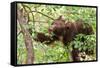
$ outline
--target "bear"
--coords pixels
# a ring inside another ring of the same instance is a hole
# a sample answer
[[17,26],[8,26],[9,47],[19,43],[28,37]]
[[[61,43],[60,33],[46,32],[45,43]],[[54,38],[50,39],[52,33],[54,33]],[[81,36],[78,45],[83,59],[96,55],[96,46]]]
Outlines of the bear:
[[84,23],[84,21],[80,19],[74,22],[68,21],[66,22],[61,15],[58,19],[55,19],[49,28],[48,32],[49,30],[49,33],[51,33],[54,39],[57,39],[63,42],[64,46],[65,45],[70,42],[74,39],[76,35],[81,34],[89,35],[94,34],[94,33],[93,29],[91,25],[87,23]]
[[48,36],[43,33],[37,33],[37,38],[34,38],[37,40],[41,42],[50,41],[51,42],[52,40],[52,42],[56,40],[58,40],[62,42],[63,42],[64,46],[65,45],[70,42],[74,39],[76,35],[81,34],[89,35],[94,34],[94,33],[93,29],[91,25],[87,23],[83,23],[85,22],[81,19],[76,20],[75,22],[67,21],[64,20],[63,16],[59,16],[58,18],[54,20],[50,27],[49,26],[48,31],[50,35],[51,36]]
[[54,40],[58,40],[62,42],[63,42],[64,45],[68,45],[66,44],[69,43],[74,39],[76,35],[80,34],[84,34],[89,35],[94,34],[94,33],[93,29],[91,25],[87,23],[84,23],[84,21],[80,19],[74,22],[68,21],[66,22],[63,17],[64,16],[59,16],[58,18],[54,20],[50,27],[49,26],[48,31],[50,35],[51,36],[48,36],[43,33],[37,33],[37,40],[41,42],[49,41],[48,42],[50,43],[56,41]]

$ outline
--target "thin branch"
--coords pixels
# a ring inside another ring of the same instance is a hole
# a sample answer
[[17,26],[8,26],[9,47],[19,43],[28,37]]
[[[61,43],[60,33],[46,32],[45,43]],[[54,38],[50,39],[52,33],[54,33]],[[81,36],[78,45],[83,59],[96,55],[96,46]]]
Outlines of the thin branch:
[[[36,11],[33,11],[30,9],[31,8],[27,6],[22,4],[23,6],[28,8],[30,11],[29,13],[31,13],[33,17],[34,18],[34,16],[32,12],[36,12],[41,14],[53,20],[55,20],[51,17],[50,17],[47,15],[35,10]],[[33,19],[33,20],[34,20],[34,19]]]
[[32,11],[29,13],[34,12],[36,12],[41,14],[51,19],[52,20],[56,20],[53,18],[48,16],[48,15],[41,13],[43,12],[36,11]]
[[[34,10],[36,11],[33,11],[30,9],[31,8],[23,4],[22,5],[24,8],[24,10],[26,6],[30,11],[29,13],[31,13],[33,18],[33,22],[34,20],[34,16],[32,12],[36,12],[41,14],[53,20],[56,20],[54,18],[47,16],[49,15],[44,14],[41,12]],[[25,9],[25,11],[26,11],[26,10]]]
[[[35,21],[33,13],[31,11],[32,11],[31,8],[23,4],[22,5],[22,6],[28,8],[29,9],[32,15],[33,19],[33,24],[34,28],[32,29],[36,30],[35,27],[35,22],[34,24]],[[29,20],[29,12],[28,14],[28,22]],[[35,32],[35,31],[34,30],[34,32]]]
[[27,11],[28,21],[29,23],[29,14],[27,10],[25,9],[25,5],[23,3],[22,6],[25,11],[26,13]]
[[[35,20],[34,22],[38,22],[41,23],[39,22],[44,23],[48,23],[45,21],[39,21]],[[28,20],[31,21],[33,20]]]
[[[22,3],[23,7],[27,7],[28,8],[30,12],[32,11],[31,8],[23,4]],[[34,16],[32,12],[31,15],[32,13],[33,21],[34,23]]]
[[17,35],[18,36],[23,32],[21,31],[19,31]]

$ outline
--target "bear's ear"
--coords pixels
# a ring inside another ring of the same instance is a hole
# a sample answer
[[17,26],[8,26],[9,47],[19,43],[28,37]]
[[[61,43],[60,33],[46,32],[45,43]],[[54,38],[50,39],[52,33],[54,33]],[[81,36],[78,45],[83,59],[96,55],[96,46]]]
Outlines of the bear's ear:
[[56,20],[60,20],[64,22],[65,22],[64,16],[60,15],[58,19]]
[[61,14],[58,19],[59,20],[63,20],[64,18]]

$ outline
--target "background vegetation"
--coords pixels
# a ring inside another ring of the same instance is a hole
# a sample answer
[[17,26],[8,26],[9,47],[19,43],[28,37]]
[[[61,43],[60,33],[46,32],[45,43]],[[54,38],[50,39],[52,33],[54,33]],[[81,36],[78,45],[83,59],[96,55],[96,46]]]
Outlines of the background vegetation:
[[[50,27],[53,21],[53,19],[57,19],[60,15],[64,16],[65,20],[73,21],[73,22],[77,20],[77,19],[81,19],[85,21],[85,23],[87,23],[91,24],[95,33],[95,34],[91,35],[87,35],[87,36],[82,34],[78,35],[77,36],[69,45],[68,43],[68,45],[71,50],[71,47],[70,46],[74,44],[75,46],[75,48],[77,48],[81,51],[85,51],[89,50],[88,51],[90,55],[89,54],[89,59],[84,60],[87,61],[96,60],[96,12],[96,8],[83,7],[69,6],[64,6],[52,5],[48,5],[32,4],[20,4],[20,3],[16,6],[20,7],[17,9],[22,9],[28,13],[27,15],[28,19],[28,22],[26,26],[24,26],[28,29],[31,29],[31,37],[34,38],[36,37],[36,32],[40,32],[44,33],[48,35],[49,34],[48,31],[49,25]],[[70,57],[68,54],[69,50],[66,54],[66,50],[63,48],[63,44],[59,41],[55,41],[54,43],[46,45],[46,44],[35,41],[33,40],[35,39],[32,39],[33,43],[34,59],[34,64],[37,63],[44,63],[61,62],[70,62],[72,61],[68,58]],[[21,32],[21,28],[19,24],[17,24],[17,35],[18,33],[17,38],[17,63],[20,64],[26,64],[27,56],[27,50],[25,46],[25,40],[23,39],[24,37],[22,33]],[[84,38],[85,40],[83,43],[81,40],[81,38]]]

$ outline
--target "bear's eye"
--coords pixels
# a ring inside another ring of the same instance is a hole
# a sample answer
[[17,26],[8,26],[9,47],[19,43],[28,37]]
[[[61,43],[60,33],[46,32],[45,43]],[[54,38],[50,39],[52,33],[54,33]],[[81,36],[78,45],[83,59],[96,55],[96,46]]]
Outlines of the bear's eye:
[[66,28],[69,29],[69,27]]

